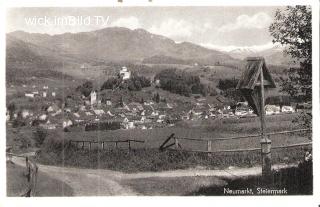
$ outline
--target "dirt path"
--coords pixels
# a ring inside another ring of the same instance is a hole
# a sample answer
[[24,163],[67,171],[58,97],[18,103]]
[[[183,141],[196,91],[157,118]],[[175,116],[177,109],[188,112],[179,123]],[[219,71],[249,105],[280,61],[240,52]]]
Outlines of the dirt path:
[[[231,168],[224,170],[215,170],[193,169],[176,170],[160,172],[142,172],[129,174],[110,170],[100,169],[84,169],[65,167],[61,167],[38,164],[39,170],[54,178],[66,183],[74,190],[74,196],[97,196],[120,195],[136,195],[140,194],[133,190],[128,186],[122,186],[120,181],[128,180],[146,178],[165,178],[184,177],[207,176],[218,178],[235,178],[238,176],[246,176],[259,175],[261,172],[261,167],[241,168]],[[11,160],[18,165],[25,166],[25,160],[22,158],[15,157]],[[287,167],[289,165],[274,165],[272,169],[279,169]]]

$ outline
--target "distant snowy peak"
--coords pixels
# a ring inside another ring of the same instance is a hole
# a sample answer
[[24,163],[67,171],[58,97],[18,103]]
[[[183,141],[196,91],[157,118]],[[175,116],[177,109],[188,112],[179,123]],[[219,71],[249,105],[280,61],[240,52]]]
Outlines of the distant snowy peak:
[[239,53],[237,54],[242,53],[257,53],[258,51],[256,49],[245,47],[241,48],[239,48],[229,51],[229,53],[235,53],[233,54]]
[[271,42],[263,45],[241,46],[231,46],[233,45],[225,46],[219,46],[211,44],[200,44],[204,47],[217,50],[229,55],[234,58],[238,59],[243,60],[248,57],[253,56],[260,56],[264,57],[267,62],[271,64],[278,65],[287,65],[292,64],[292,60],[289,56],[284,54],[285,46],[280,45],[282,44],[275,43],[275,44]]
[[279,44],[275,44],[271,42],[266,44],[261,45],[243,46],[233,46],[235,45],[222,46],[210,44],[201,44],[201,45],[210,49],[213,49],[221,51],[227,53],[236,53],[234,54],[241,53],[256,53],[268,50],[276,50],[281,51],[285,48],[283,46]]

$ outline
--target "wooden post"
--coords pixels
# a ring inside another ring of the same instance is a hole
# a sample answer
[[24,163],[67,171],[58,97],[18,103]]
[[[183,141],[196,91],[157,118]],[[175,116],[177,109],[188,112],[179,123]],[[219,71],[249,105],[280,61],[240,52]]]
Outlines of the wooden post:
[[115,147],[118,148],[118,142],[116,140],[115,145]]
[[210,153],[212,150],[212,142],[213,141],[209,140],[207,141],[207,145],[208,157],[212,157],[212,154]]
[[131,149],[130,140],[128,140],[128,147],[130,151]]
[[102,148],[104,151],[104,142],[102,142]]
[[207,151],[210,152],[211,152],[212,148],[212,142],[213,141],[209,140],[207,142]]
[[261,66],[260,77],[260,101],[261,103],[260,110],[261,134],[261,140],[260,142],[261,146],[262,166],[262,179],[263,183],[267,184],[271,183],[272,174],[271,169],[271,140],[266,137],[265,134],[266,123],[265,122],[265,103],[264,84],[264,80],[262,67]]
[[91,142],[89,140],[89,152],[91,149]]
[[84,140],[82,143],[82,149],[84,149]]
[[175,141],[175,146],[177,150],[179,147],[179,143],[178,138],[175,137],[174,139]]

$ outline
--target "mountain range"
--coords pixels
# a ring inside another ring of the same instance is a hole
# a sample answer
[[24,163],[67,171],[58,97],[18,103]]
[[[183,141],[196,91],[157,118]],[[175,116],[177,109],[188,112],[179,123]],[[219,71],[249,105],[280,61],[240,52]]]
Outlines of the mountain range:
[[164,56],[183,61],[192,62],[198,62],[204,64],[213,64],[217,62],[230,63],[237,63],[238,60],[225,53],[207,48],[188,42],[177,43],[170,39],[163,36],[153,34],[141,29],[129,30],[131,29],[116,27],[105,28],[105,29],[88,32],[74,33],[66,33],[57,35],[53,35],[33,33],[29,33],[21,31],[12,32],[7,34],[7,44],[6,48],[7,54],[7,61],[11,62],[24,62],[29,61],[54,63],[58,64],[65,63],[76,63],[80,64],[87,63],[117,61],[132,61],[141,62],[145,59],[155,57]]
[[109,27],[104,29],[88,32],[72,33],[68,33],[53,35],[34,33],[30,33],[22,31],[16,31],[7,34],[6,49],[6,53],[7,67],[29,67],[50,69],[63,66],[67,69],[69,65],[76,68],[85,63],[94,65],[105,64],[109,62],[125,62],[140,63],[163,64],[188,64],[221,65],[238,66],[244,62],[241,60],[248,56],[264,56],[269,64],[276,65],[287,65],[291,59],[284,56],[282,47],[274,47],[261,51],[256,51],[249,48],[238,48],[227,52],[200,46],[196,44],[188,42],[177,43],[169,38],[160,35],[156,35],[142,29],[137,29],[133,30],[120,27]]

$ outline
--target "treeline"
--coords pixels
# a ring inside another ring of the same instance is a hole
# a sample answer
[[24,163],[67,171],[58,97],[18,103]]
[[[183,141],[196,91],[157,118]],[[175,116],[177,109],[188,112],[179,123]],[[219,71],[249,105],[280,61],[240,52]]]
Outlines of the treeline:
[[211,87],[207,85],[201,83],[199,76],[192,75],[188,73],[183,72],[179,72],[175,69],[167,69],[160,72],[156,75],[154,79],[160,81],[160,83],[159,87],[170,92],[178,94],[189,97],[192,94],[202,94],[203,96],[212,95],[216,95],[216,91]]

